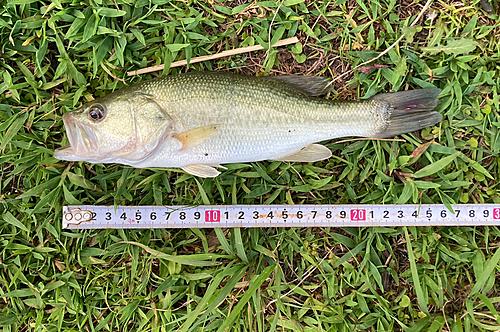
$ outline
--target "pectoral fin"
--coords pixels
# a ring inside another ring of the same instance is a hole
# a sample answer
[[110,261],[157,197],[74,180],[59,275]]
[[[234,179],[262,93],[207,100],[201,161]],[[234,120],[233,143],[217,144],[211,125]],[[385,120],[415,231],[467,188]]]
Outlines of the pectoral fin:
[[206,178],[212,178],[216,177],[221,173],[214,168],[214,167],[207,165],[198,164],[194,164],[192,165],[188,165],[180,168],[183,170],[188,173],[199,177]]
[[198,127],[172,136],[179,140],[183,145],[181,150],[184,150],[197,144],[213,136],[218,133],[219,129],[219,125],[212,125],[208,126]]
[[296,152],[284,156],[279,158],[274,159],[280,161],[299,162],[314,162],[330,158],[332,154],[330,150],[326,147],[322,145],[318,144],[311,144]]

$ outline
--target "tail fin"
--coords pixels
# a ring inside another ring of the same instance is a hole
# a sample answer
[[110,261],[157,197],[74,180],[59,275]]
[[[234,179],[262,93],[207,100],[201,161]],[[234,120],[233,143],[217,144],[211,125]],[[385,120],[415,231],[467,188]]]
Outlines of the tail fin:
[[442,120],[442,115],[432,110],[437,106],[438,100],[436,97],[440,94],[442,90],[437,88],[424,89],[382,94],[374,96],[372,99],[378,101],[387,103],[389,107],[388,111],[389,113],[386,122],[386,126],[381,130],[375,133],[374,137],[379,138],[392,137],[401,134],[416,131],[434,125]]

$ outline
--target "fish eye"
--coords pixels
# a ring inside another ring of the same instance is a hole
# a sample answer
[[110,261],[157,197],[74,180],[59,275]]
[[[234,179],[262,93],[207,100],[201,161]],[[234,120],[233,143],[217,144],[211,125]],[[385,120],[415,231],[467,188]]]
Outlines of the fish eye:
[[103,106],[99,104],[94,104],[96,105],[92,105],[89,109],[88,115],[91,121],[97,122],[103,119],[105,115],[105,110]]

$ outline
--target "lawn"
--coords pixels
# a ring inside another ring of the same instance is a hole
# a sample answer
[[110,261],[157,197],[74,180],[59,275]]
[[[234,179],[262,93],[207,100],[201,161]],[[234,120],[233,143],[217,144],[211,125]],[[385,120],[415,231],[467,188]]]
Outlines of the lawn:
[[[496,227],[421,227],[319,228],[102,230],[70,231],[60,227],[63,204],[123,205],[300,204],[496,203],[500,205],[499,168],[500,134],[499,100],[500,80],[500,22],[496,1],[490,14],[482,9],[480,1],[340,0],[323,1],[293,0],[256,2],[216,0],[117,0],[72,1],[0,0],[0,214],[0,325],[4,331],[375,331],[500,331],[500,229]],[[320,75],[334,79],[334,89],[328,97],[342,101],[369,97],[377,93],[435,87],[443,88],[438,109],[445,119],[436,126],[388,140],[339,140],[326,143],[335,154],[330,160],[314,163],[263,162],[231,165],[217,179],[199,179],[178,169],[134,169],[126,166],[62,162],[52,157],[54,149],[68,144],[61,115],[89,101],[136,82],[157,76],[204,70],[234,72],[249,75],[274,75],[295,74]],[[259,44],[264,50],[172,68],[171,62]],[[128,77],[126,72],[164,63],[162,71]],[[299,43],[269,49],[269,43],[296,36]]]

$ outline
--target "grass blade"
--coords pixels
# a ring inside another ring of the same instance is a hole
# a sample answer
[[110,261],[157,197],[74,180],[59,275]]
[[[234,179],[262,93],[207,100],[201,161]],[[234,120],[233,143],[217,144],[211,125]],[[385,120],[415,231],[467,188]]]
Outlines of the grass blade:
[[462,152],[458,152],[454,154],[443,158],[421,169],[414,174],[416,178],[418,178],[431,175],[436,173],[441,170],[456,159],[461,153]]
[[230,255],[234,255],[234,253],[233,249],[227,240],[223,230],[219,228],[215,228],[214,230],[216,234],[218,240],[221,245],[226,253]]
[[217,331],[218,332],[222,332],[229,328],[233,322],[237,317],[251,298],[252,296],[260,287],[273,271],[275,267],[274,265],[265,268],[260,275],[255,278],[253,282],[251,282],[250,286],[238,302],[238,303],[233,309],[229,315],[224,321]]
[[205,308],[210,299],[213,295],[219,286],[223,279],[224,275],[222,273],[218,273],[212,280],[209,287],[206,290],[205,294],[196,307],[195,311],[190,312],[188,317],[186,321],[183,325],[181,329],[177,330],[180,332],[184,332],[188,331],[191,326]]
[[472,296],[481,291],[490,277],[492,277],[495,273],[495,271],[500,260],[500,248],[498,248],[493,256],[486,265],[484,269],[478,277],[476,274],[476,282],[470,292],[469,296]]
[[410,264],[411,273],[417,296],[417,300],[420,308],[426,315],[430,315],[427,306],[427,300],[424,295],[420,281],[416,264],[415,258],[412,247],[411,242],[407,228],[408,227],[403,227],[407,246],[408,253],[408,257]]
[[0,150],[3,150],[7,145],[10,142],[23,126],[23,124],[26,122],[28,115],[27,111],[25,113],[19,116],[10,126],[5,133],[0,145]]
[[2,217],[3,221],[4,221],[22,230],[22,231],[29,232],[28,228],[23,224],[15,217],[8,211],[5,213],[4,213]]
[[218,262],[206,261],[217,258],[227,257],[223,255],[207,254],[207,255],[203,254],[191,255],[176,256],[167,254],[151,248],[141,243],[130,241],[121,241],[116,244],[123,243],[138,246],[142,248],[147,252],[154,256],[155,258],[162,259],[184,265],[197,266],[215,266],[221,264]]
[[235,241],[234,245],[237,251],[238,255],[241,259],[242,261],[247,262],[248,262],[248,258],[247,257],[245,248],[243,244],[241,233],[241,228],[234,228],[233,231],[234,237],[234,241]]
[[[246,272],[246,266],[242,266],[237,270],[235,271],[233,276],[229,279],[223,288],[222,288],[217,296],[206,309],[205,313],[203,313],[198,320],[199,324],[203,323],[207,318],[217,307],[221,305],[225,298],[229,295],[231,291],[233,291],[236,285]],[[192,332],[198,323],[192,326],[191,330]]]

